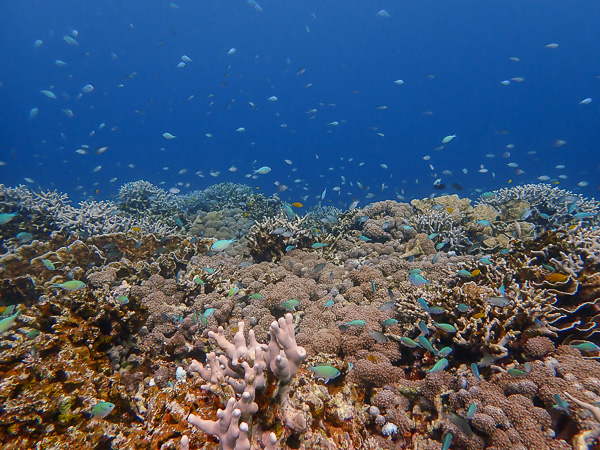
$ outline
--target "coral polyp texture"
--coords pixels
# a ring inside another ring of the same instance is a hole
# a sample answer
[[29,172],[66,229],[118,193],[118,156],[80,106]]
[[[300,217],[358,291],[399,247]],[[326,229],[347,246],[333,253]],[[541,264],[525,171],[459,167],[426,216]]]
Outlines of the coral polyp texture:
[[167,192],[143,180],[124,185],[114,201],[85,201],[73,206],[66,194],[0,186],[2,246],[0,257],[0,431],[3,448],[226,449],[439,449],[451,442],[450,449],[581,449],[597,447],[600,434],[600,240],[598,202],[548,185],[526,185],[485,193],[475,201],[453,195],[404,202],[384,201],[345,211],[323,206],[303,216],[277,197],[258,195],[248,186],[225,183],[185,195]]

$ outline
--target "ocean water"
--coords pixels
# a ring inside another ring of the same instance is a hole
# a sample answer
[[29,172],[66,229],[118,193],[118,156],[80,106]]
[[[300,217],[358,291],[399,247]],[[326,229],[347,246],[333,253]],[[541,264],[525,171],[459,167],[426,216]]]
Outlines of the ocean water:
[[[276,181],[289,188],[279,194],[283,200],[317,204],[326,190],[323,203],[345,208],[355,199],[362,205],[384,199],[406,199],[451,193],[475,197],[478,193],[516,184],[547,182],[590,196],[597,195],[600,163],[600,4],[596,1],[343,1],[178,1],[68,2],[27,1],[5,2],[0,20],[0,109],[0,179],[5,186],[19,184],[67,192],[74,200],[113,198],[123,183],[143,179],[166,188],[187,192],[225,181],[247,183],[266,195],[277,192]],[[252,174],[263,165],[272,169],[267,175]],[[441,148],[444,136],[457,136]],[[85,85],[93,86],[92,92],[82,92]]]

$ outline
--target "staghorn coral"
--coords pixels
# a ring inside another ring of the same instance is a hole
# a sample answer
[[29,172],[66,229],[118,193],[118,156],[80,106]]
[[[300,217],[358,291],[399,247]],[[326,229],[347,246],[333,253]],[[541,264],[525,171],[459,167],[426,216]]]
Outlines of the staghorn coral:
[[177,212],[178,208],[178,203],[176,196],[146,181],[140,180],[127,183],[120,188],[116,198],[116,205],[121,210],[136,215],[142,216],[148,214],[154,216],[171,216]]
[[545,229],[549,229],[565,225],[577,218],[573,217],[578,212],[590,214],[594,217],[584,219],[589,225],[598,224],[597,216],[600,211],[600,203],[592,199],[588,199],[579,194],[546,184],[528,184],[509,188],[503,188],[492,192],[484,198],[480,197],[477,201],[477,205],[485,204],[490,205],[499,211],[504,221],[518,220],[526,212],[531,215],[529,220],[534,220],[537,225]]
[[280,213],[273,217],[266,217],[260,222],[256,222],[251,228],[247,237],[249,244],[248,244],[251,256],[258,262],[264,261],[279,260],[286,252],[288,247],[297,248],[306,248],[311,246],[315,241],[311,230],[303,226],[307,216],[301,218],[296,216],[290,221],[285,214]]

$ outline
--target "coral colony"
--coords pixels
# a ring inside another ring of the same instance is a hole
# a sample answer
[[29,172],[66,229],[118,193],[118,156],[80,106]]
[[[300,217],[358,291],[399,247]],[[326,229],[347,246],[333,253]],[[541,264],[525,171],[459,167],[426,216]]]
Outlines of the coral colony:
[[142,180],[124,185],[114,201],[71,203],[66,194],[0,186],[2,250],[0,257],[0,431],[3,448],[194,449],[571,449],[597,448],[600,431],[600,203],[543,183],[483,193],[476,201],[451,195],[403,203],[384,201],[344,211],[324,206],[303,214],[301,206],[256,193],[248,186],[226,183],[184,195],[166,191]]

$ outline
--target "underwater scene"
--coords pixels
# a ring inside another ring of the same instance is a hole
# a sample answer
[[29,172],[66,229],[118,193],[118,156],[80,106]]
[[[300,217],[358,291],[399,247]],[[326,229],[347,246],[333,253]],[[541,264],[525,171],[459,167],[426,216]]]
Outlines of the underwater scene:
[[101,2],[24,0],[4,4],[0,22],[0,275],[0,448],[5,449],[273,450],[278,449],[539,450],[600,449],[600,202],[596,200],[600,186],[600,3],[593,1],[379,0],[375,1],[207,0]]

